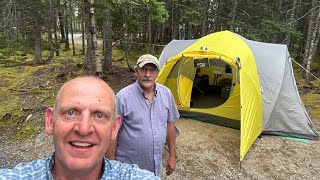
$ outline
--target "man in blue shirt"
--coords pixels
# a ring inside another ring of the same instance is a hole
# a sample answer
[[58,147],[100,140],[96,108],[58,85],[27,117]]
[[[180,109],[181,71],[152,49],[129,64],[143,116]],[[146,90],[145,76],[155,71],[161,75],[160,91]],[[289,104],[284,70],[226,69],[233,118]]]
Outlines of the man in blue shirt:
[[116,98],[113,91],[102,79],[92,76],[78,77],[64,84],[59,91],[53,108],[47,108],[45,115],[45,125],[46,133],[53,136],[53,140],[55,151],[50,157],[45,160],[37,160],[27,163],[18,164],[14,169],[0,169],[0,179],[161,179],[150,172],[139,168],[135,165],[126,164],[104,158],[105,153],[109,145],[110,141],[116,139],[121,120],[117,113],[116,102]]
[[167,175],[171,175],[176,167],[176,154],[175,133],[174,120],[180,117],[171,91],[166,87],[155,82],[159,71],[159,63],[157,58],[149,54],[147,54],[140,57],[137,61],[135,69],[137,80],[136,82],[124,88],[117,93],[118,107],[118,111],[122,121],[117,140],[118,141],[112,142],[106,154],[111,159],[115,159],[121,162],[137,164],[140,168],[154,172],[157,176],[161,176],[162,164],[162,155],[165,143],[167,142],[169,149],[169,155],[166,166]]

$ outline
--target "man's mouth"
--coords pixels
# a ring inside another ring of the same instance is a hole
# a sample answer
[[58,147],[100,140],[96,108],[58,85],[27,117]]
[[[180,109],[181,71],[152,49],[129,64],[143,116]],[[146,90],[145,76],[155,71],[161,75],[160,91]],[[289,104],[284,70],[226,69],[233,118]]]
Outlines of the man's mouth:
[[93,145],[94,144],[79,142],[71,142],[69,143],[73,146],[80,147],[92,147]]
[[151,82],[153,80],[149,79],[144,79],[141,81],[147,82]]

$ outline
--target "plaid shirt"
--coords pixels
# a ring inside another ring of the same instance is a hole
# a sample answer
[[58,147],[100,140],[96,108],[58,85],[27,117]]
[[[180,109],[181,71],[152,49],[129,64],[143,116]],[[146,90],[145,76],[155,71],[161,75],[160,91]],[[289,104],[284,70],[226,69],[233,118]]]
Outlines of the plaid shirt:
[[[15,168],[11,169],[0,169],[0,180],[5,180],[9,179],[12,180],[16,180],[20,179],[27,180],[27,179],[32,180],[36,179],[38,180],[43,179],[50,180],[54,179],[51,173],[51,169],[53,168],[54,160],[54,155],[53,155],[44,160],[35,160],[31,162],[18,164]],[[103,180],[115,180],[143,179],[149,180],[150,179],[159,179],[161,178],[156,176],[150,172],[145,170],[139,169],[137,165],[131,165],[123,163],[116,161],[109,160],[105,158],[104,161],[104,172],[101,178]]]

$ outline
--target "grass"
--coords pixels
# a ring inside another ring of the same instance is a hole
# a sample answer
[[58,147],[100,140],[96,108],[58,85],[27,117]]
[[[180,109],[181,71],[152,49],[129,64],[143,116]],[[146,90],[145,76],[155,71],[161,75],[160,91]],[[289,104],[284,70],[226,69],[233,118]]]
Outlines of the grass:
[[304,104],[308,111],[310,116],[313,118],[320,118],[320,94],[304,94],[306,95],[302,95],[301,98]]
[[21,101],[22,101],[21,97],[26,89],[24,89],[26,85],[26,79],[28,79],[30,75],[42,67],[17,66],[15,67],[1,67],[0,70],[1,83],[0,84],[1,89],[0,92],[0,100],[1,104],[0,113],[0,118],[2,118],[5,114],[10,113],[11,113],[10,121],[6,124],[2,122],[1,126],[11,127],[19,120],[22,115],[21,110],[20,112],[21,105]]
[[39,124],[26,123],[25,126],[22,127],[15,136],[18,139],[23,139],[27,138],[32,135],[36,133],[37,132],[41,131],[43,128],[38,125]]

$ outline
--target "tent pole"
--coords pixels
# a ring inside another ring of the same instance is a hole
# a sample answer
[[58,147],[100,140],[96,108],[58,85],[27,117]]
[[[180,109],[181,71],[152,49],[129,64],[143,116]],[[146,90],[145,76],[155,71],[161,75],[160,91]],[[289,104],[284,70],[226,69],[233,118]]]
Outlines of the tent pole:
[[314,75],[314,74],[307,70],[307,69],[297,62],[292,58],[290,58],[290,59],[303,69],[307,72],[305,73],[309,73],[310,74],[316,79],[320,82],[320,79]]

